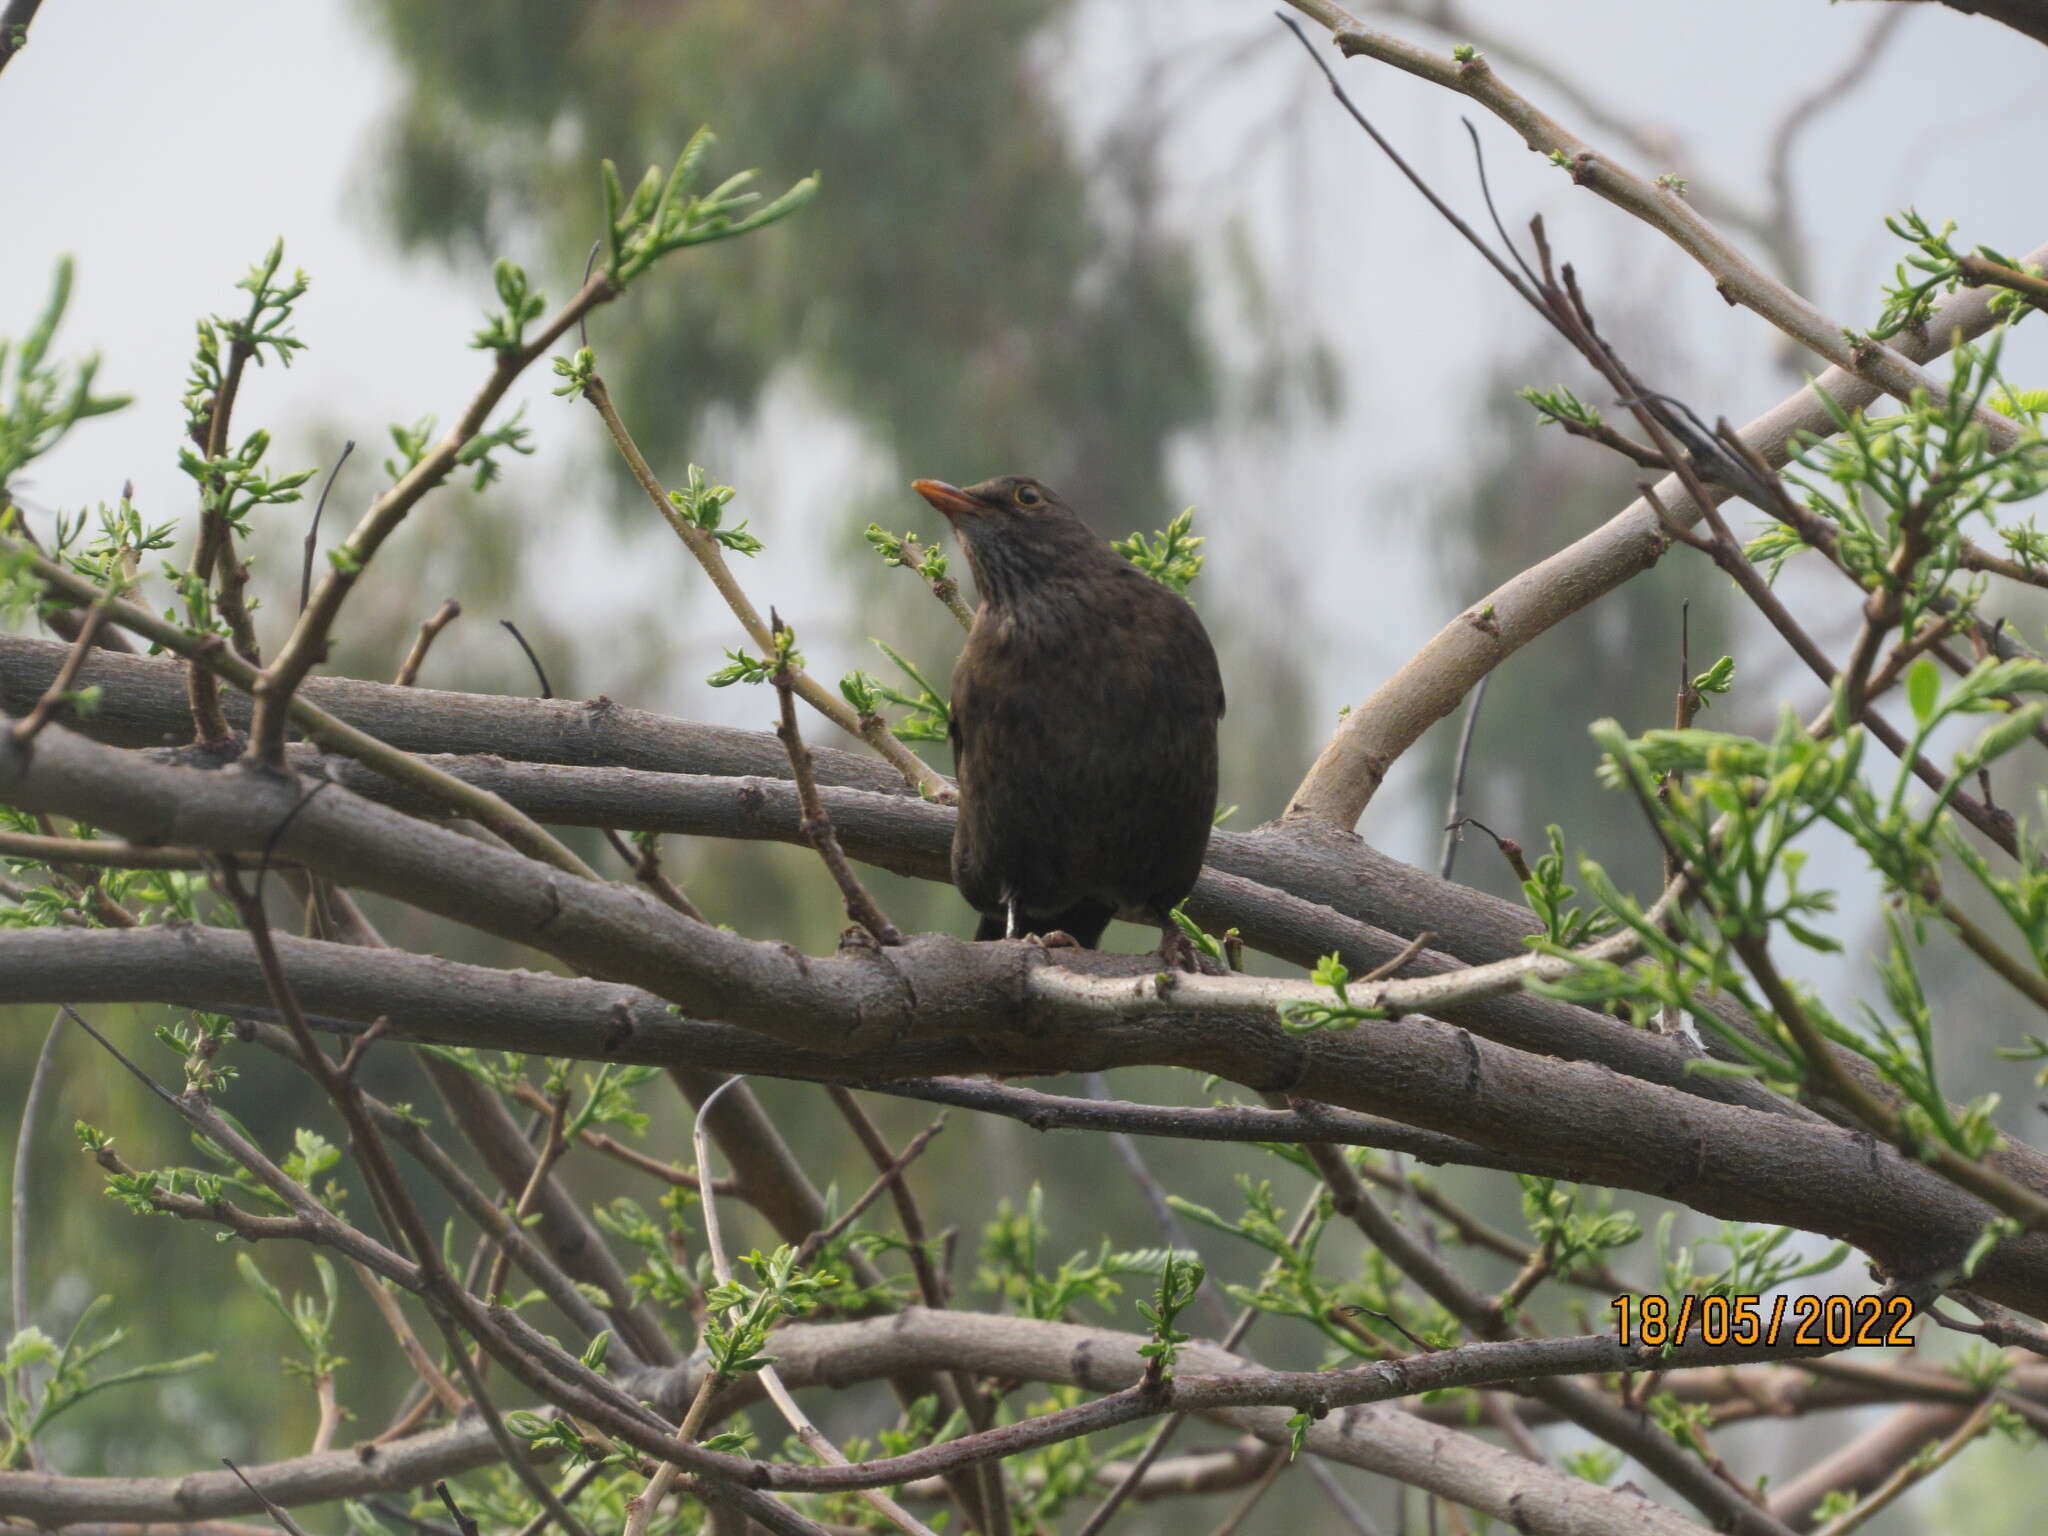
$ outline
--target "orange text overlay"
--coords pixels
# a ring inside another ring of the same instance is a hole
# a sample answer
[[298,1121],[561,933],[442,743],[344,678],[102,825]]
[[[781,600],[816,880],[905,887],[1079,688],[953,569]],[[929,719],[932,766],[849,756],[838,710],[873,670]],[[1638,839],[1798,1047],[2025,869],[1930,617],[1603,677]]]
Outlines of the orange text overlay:
[[1615,1296],[1609,1306],[1619,1317],[1619,1342],[1658,1348],[1691,1344],[1778,1347],[1912,1347],[1915,1338],[1905,1331],[1914,1316],[1914,1303],[1906,1296],[1809,1295],[1764,1297],[1759,1295],[1688,1295],[1675,1299],[1653,1294]]

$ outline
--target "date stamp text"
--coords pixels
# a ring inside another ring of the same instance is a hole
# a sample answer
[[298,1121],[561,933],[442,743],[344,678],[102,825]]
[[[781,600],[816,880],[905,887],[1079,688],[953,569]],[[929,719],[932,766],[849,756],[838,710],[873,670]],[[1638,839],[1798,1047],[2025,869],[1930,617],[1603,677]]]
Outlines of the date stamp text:
[[1767,1298],[1759,1295],[1689,1295],[1673,1300],[1657,1294],[1623,1295],[1612,1297],[1610,1309],[1619,1315],[1619,1343],[1655,1347],[1693,1345],[1750,1347],[1913,1347],[1914,1337],[1906,1331],[1915,1314],[1914,1302],[1906,1296],[1782,1295]]

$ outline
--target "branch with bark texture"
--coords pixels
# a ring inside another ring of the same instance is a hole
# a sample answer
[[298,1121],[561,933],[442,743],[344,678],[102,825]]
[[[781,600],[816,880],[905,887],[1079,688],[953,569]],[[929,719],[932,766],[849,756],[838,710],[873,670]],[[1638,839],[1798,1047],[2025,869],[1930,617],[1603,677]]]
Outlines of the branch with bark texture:
[[[859,1083],[983,1072],[1007,1075],[1167,1064],[1421,1128],[1568,1170],[1580,1180],[1678,1199],[1709,1215],[1797,1226],[1852,1242],[1898,1277],[1951,1272],[1994,1213],[1915,1161],[1823,1119],[1758,1114],[1581,1064],[1510,1050],[1425,1020],[1364,1022],[1348,1033],[1291,1037],[1262,1009],[1191,1016],[1158,995],[1140,957],[1071,956],[1058,966],[1022,957],[1028,946],[976,945],[925,935],[896,950],[814,961],[717,933],[644,903],[655,951],[731,943],[733,962],[709,955],[690,988],[731,1023],[676,1017],[659,997],[604,983],[513,973],[390,952],[367,974],[357,951],[312,940],[276,940],[310,1016],[359,1028],[386,1014],[445,1044]],[[107,933],[39,931],[0,935],[9,1000],[153,1000],[231,1012],[266,1006],[264,983],[243,935],[204,928]],[[2028,1233],[1997,1245],[1971,1285],[1982,1294],[2034,1316],[2048,1314],[2048,1234]],[[911,985],[924,1005],[907,1019],[891,1002]],[[1061,977],[1051,994],[1018,989],[1035,974]],[[1991,1165],[2016,1176],[2025,1166],[1993,1153]],[[507,898],[515,914],[544,909]]]

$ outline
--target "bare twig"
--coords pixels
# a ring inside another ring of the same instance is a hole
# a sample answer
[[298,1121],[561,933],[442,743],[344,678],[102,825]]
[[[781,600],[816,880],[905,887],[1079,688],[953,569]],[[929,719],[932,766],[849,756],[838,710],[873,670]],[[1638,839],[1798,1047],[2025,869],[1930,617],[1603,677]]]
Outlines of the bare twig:
[[158,846],[143,846],[113,839],[79,838],[8,832],[0,834],[0,856],[48,863],[132,869],[179,869],[194,870],[206,867],[207,854],[198,849]]
[[847,915],[864,929],[878,945],[901,946],[903,937],[853,871],[841,847],[820,796],[812,759],[799,731],[794,705],[799,673],[792,660],[791,637],[771,609],[773,651],[776,661],[773,682],[780,706],[777,733],[786,750],[802,807],[804,836],[817,851],[842,894]]
[[222,1464],[228,1468],[261,1503],[265,1511],[278,1526],[290,1536],[308,1536],[305,1531],[284,1508],[274,1502],[250,1481],[233,1461],[223,1457]]
[[1786,274],[1794,287],[1802,285],[1806,268],[1806,244],[1799,222],[1800,208],[1792,177],[1792,154],[1806,131],[1823,113],[1846,99],[1872,72],[1907,14],[1904,6],[1894,6],[1874,20],[1841,68],[1820,82],[1790,106],[1778,122],[1768,150],[1766,173],[1770,191],[1768,226],[1776,232],[1776,244],[1785,257]]
[[437,636],[462,613],[460,602],[451,597],[443,600],[435,612],[422,622],[415,638],[394,679],[395,686],[407,687],[414,685],[429,650]]
[[806,1266],[819,1250],[842,1234],[883,1194],[893,1192],[904,1172],[924,1151],[945,1126],[946,1116],[942,1114],[907,1144],[902,1152],[892,1159],[865,1191],[830,1225],[814,1232],[799,1246],[795,1263],[800,1268]]
[[1847,1536],[1928,1476],[1941,1469],[1988,1427],[1998,1400],[1996,1394],[1988,1394],[1942,1443],[1925,1453],[1912,1456],[1873,1491],[1840,1516],[1816,1528],[1814,1536]]
[[465,1400],[434,1361],[421,1342],[383,1280],[359,1262],[352,1261],[352,1268],[416,1375],[451,1418],[459,1416],[465,1406]]
[[318,533],[328,498],[340,473],[355,449],[354,439],[345,440],[341,451],[328,473],[317,501],[314,513],[303,541],[302,564],[299,610],[302,614],[310,599],[317,548]]
[[510,633],[533,668],[539,685],[541,699],[552,699],[555,695],[545,670],[537,654],[514,622],[508,619],[501,619],[499,624]]
[[1439,858],[1439,876],[1450,880],[1454,866],[1463,814],[1463,799],[1466,771],[1490,674],[1481,678],[1472,693],[1455,753]]

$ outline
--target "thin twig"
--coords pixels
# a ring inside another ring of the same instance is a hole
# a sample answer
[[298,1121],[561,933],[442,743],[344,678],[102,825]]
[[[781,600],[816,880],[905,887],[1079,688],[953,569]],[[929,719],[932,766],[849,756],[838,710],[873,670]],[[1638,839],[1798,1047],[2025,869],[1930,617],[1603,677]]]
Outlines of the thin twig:
[[1455,754],[1439,858],[1439,876],[1447,881],[1452,877],[1463,814],[1462,808],[1466,771],[1480,713],[1491,674],[1480,679],[1471,696]]
[[555,696],[549,679],[537,654],[514,622],[508,619],[500,619],[500,624],[512,635],[532,667],[538,681],[541,699],[551,699]]
[[406,687],[414,685],[429,650],[437,636],[462,613],[462,608],[458,600],[451,597],[444,600],[432,615],[422,622],[415,638],[394,679],[395,686]]
[[1910,1458],[1875,1489],[1846,1512],[1816,1529],[1813,1536],[1845,1536],[1865,1523],[1925,1478],[1943,1467],[1987,1428],[1998,1401],[1996,1393],[1987,1396],[1939,1446]]
[[917,1159],[944,1128],[947,1117],[942,1113],[910,1142],[878,1175],[868,1188],[831,1224],[810,1234],[798,1248],[795,1264],[799,1268],[805,1267],[819,1250],[842,1234],[881,1196],[892,1191],[909,1165]]
[[316,504],[315,510],[303,542],[303,548],[299,612],[303,613],[310,599],[317,548],[318,532],[327,502],[336,480],[355,448],[355,441],[351,439],[345,441],[342,449],[326,478]]
[[802,829],[806,840],[816,849],[842,895],[848,917],[865,929],[875,942],[886,947],[901,946],[903,937],[853,871],[843,851],[819,793],[812,757],[800,734],[794,706],[798,675],[787,631],[771,609],[777,663],[772,679],[779,703],[777,733],[788,755],[802,811]]
[[[68,1010],[60,1010],[51,1021],[30,1079],[17,1132],[11,1194],[10,1264],[12,1336],[20,1336],[31,1324],[29,1297],[30,1213],[29,1201],[34,1140],[51,1077],[57,1042]],[[32,1469],[40,1473],[48,1469],[40,1441],[31,1437],[26,1444]],[[27,1383],[18,1383],[25,1392]]]

